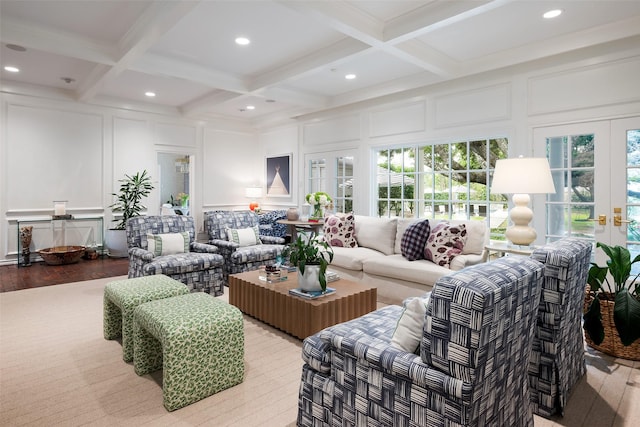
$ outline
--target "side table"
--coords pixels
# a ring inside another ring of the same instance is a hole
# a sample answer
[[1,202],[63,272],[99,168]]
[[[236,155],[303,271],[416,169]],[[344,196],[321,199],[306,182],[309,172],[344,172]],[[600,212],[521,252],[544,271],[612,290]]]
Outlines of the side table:
[[507,254],[521,255],[530,256],[533,252],[535,250],[535,246],[526,246],[514,245],[506,243],[492,243],[485,246],[484,249],[484,262],[490,261],[492,257],[490,253],[496,253],[496,257],[501,257]]
[[282,219],[275,222],[287,225],[291,236],[291,240],[294,241],[297,239],[297,233],[298,229],[305,230],[310,230],[312,233],[312,238],[316,235],[321,231],[325,221],[314,222],[295,220],[296,221]]

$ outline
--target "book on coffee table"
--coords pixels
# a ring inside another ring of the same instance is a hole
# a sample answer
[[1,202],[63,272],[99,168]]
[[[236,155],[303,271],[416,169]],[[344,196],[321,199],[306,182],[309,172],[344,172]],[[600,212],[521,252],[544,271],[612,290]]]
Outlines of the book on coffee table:
[[325,292],[319,291],[306,291],[299,288],[290,289],[289,292],[292,295],[298,296],[307,299],[314,299],[329,295],[335,292],[334,288],[327,287]]

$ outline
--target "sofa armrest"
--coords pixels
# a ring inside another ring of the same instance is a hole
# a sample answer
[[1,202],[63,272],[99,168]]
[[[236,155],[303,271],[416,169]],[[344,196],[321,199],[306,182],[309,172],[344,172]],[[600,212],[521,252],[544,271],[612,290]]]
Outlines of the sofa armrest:
[[154,256],[155,255],[151,252],[147,250],[137,247],[133,247],[135,248],[130,248],[128,252],[130,256],[132,256],[136,258],[138,258],[144,261],[149,261],[153,260]]
[[218,253],[219,249],[215,246],[214,245],[196,242],[192,242],[190,246],[191,250],[191,251],[195,252],[204,253]]
[[263,243],[272,244],[283,244],[285,243],[285,239],[280,237],[271,236],[263,235],[258,236]]
[[450,269],[453,271],[457,271],[469,266],[472,265],[478,264],[485,261],[485,254],[462,254],[454,257],[450,264]]
[[209,241],[209,245],[212,245],[217,247],[221,249],[225,249],[230,251],[234,251],[238,248],[240,247],[238,243],[230,242],[225,240],[213,239]]

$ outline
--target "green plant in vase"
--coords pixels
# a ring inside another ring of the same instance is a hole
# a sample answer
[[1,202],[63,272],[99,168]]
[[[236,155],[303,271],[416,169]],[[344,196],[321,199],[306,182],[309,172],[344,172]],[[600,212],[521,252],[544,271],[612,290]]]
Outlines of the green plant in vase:
[[[637,280],[640,274],[630,280],[632,265],[640,260],[640,255],[636,256],[632,262],[629,250],[621,246],[614,247],[598,242],[597,247],[602,249],[608,257],[607,266],[603,267],[592,263],[589,271],[588,282],[593,300],[584,315],[584,328],[593,342],[597,345],[603,342],[605,335],[600,308],[602,300],[614,301],[614,323],[622,344],[627,347],[640,337],[640,284]],[[609,272],[614,282],[613,287],[609,281],[608,274]]]
[[318,267],[318,273],[317,275],[320,289],[324,292],[326,291],[326,273],[328,266],[333,261],[333,250],[326,241],[315,239],[312,234],[301,232],[297,236],[296,240],[289,244],[283,251],[283,257],[288,257],[290,264],[294,266],[298,269],[300,287],[306,290],[314,290],[312,289],[306,289],[301,280],[305,276],[305,272],[311,268]]

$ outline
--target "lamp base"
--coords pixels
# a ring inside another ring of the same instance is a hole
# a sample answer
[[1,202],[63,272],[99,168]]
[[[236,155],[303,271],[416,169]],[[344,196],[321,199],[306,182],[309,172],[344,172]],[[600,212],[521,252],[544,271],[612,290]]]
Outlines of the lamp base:
[[531,197],[527,194],[514,194],[512,198],[514,205],[509,214],[511,221],[514,224],[506,229],[505,235],[510,242],[515,245],[520,245],[527,246],[534,242],[537,236],[536,230],[529,226],[529,224],[533,218],[533,212],[528,206]]

